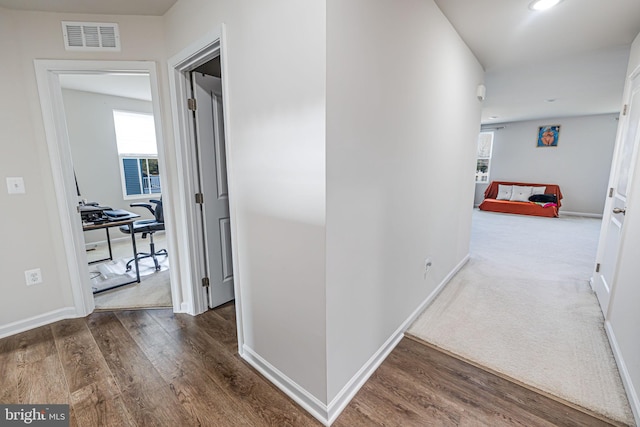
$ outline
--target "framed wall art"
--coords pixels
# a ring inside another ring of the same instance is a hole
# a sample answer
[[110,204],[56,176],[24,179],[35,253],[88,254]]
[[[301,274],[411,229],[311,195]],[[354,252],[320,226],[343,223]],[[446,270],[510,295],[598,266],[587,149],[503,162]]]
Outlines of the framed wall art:
[[538,132],[537,147],[557,147],[558,143],[559,133],[560,129],[560,125],[550,125],[546,126],[540,126]]

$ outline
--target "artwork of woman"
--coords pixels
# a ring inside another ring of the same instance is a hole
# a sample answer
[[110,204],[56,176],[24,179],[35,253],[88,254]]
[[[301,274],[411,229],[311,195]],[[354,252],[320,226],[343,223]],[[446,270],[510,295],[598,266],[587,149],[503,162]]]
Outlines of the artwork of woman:
[[552,146],[554,147],[558,145],[558,138],[560,127],[559,125],[555,125],[551,126],[545,126],[539,127],[538,140],[537,147],[548,147]]

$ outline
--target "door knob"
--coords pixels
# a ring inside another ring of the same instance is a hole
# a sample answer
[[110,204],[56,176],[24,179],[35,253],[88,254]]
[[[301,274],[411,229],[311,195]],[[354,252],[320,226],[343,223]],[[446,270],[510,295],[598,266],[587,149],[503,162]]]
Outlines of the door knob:
[[626,209],[616,208],[614,208],[613,211],[614,214],[617,214],[622,213],[624,215],[626,213]]

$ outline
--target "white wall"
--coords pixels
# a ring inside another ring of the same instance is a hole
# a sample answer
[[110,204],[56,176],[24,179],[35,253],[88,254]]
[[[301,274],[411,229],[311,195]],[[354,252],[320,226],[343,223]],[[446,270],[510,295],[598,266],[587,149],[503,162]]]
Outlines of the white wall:
[[[476,136],[480,119],[480,105],[474,95],[483,78],[482,68],[432,1],[409,0],[398,6],[397,2],[329,2],[326,23],[323,2],[301,5],[294,1],[237,3],[181,0],[166,14],[168,56],[175,54],[224,22],[226,26],[229,135],[231,198],[235,205],[246,346],[327,405],[468,252]],[[427,279],[423,280],[424,257],[431,256],[435,263]],[[447,196],[445,209],[440,201]]]
[[[129,204],[137,202],[146,202],[155,196],[144,195],[138,198],[125,200],[123,195],[120,168],[113,121],[113,109],[119,110],[152,113],[152,102],[135,99],[74,90],[64,89],[63,94],[67,128],[75,172],[82,198],[116,209],[124,209],[137,213],[143,218],[152,218],[151,214],[144,208],[130,208]],[[90,242],[104,241],[106,237],[103,229],[84,233],[85,241]],[[116,230],[111,232],[111,239],[126,236]]]
[[[490,180],[558,184],[564,196],[561,211],[602,215],[607,189],[610,167],[616,135],[618,114],[588,116],[557,118],[541,120],[517,122],[495,125],[505,127],[494,132],[493,152],[490,169]],[[537,134],[540,126],[556,124],[561,126],[557,147],[537,147]],[[477,184],[475,203],[480,204],[487,185]]]
[[[640,275],[640,267],[638,263],[638,255],[640,249],[640,155],[636,159],[635,168],[629,194],[633,196],[629,197],[623,232],[623,241],[619,257],[619,261],[608,312],[608,318],[623,362],[626,367],[626,372],[621,372],[629,381],[634,392],[630,395],[636,418],[636,422],[640,422],[640,341],[638,331],[640,323],[640,311],[638,307],[640,300],[640,287],[638,283]],[[628,71],[628,75],[640,66],[640,34],[633,43]]]
[[[481,106],[476,97],[476,88],[483,80],[483,69],[432,0],[372,1],[365,0],[329,0],[327,10],[327,319],[328,397],[330,402],[357,372],[468,253],[473,194],[475,153]],[[433,266],[425,280],[423,276],[425,257],[433,258]]]
[[246,348],[268,362],[322,403],[326,403],[325,288],[325,1],[301,2],[293,0],[249,1],[229,1],[179,0],[165,16],[168,53],[170,58],[225,23],[228,75],[223,76],[228,84],[228,144],[230,201],[235,207],[240,269],[234,273],[240,280]]
[[[2,250],[3,291],[13,296],[0,304],[0,325],[72,305],[50,168],[33,68],[33,58],[88,59],[142,59],[163,61],[226,23],[227,81],[230,189],[236,215],[240,279],[246,349],[262,358],[321,404],[328,404],[354,374],[467,254],[470,230],[473,169],[480,107],[475,97],[476,85],[482,82],[482,68],[431,0],[426,1],[329,3],[329,17],[326,2],[270,1],[180,0],[162,19],[0,11],[0,55],[17,60],[3,68],[1,112],[2,168],[10,176],[26,177],[27,196],[0,196],[8,243]],[[122,53],[67,53],[62,48],[60,20],[119,22],[123,49]],[[38,288],[25,288],[22,270],[42,266],[46,284]],[[169,111],[164,67],[159,67],[165,111]],[[424,257],[433,258],[433,269],[422,280]],[[177,172],[175,158],[166,159],[169,175]],[[173,150],[172,132],[165,131],[167,153]]]
[[[0,249],[0,270],[3,274],[0,292],[11,297],[0,299],[0,329],[12,324],[46,316],[73,306],[73,302],[63,243],[51,169],[33,63],[33,59],[142,59],[164,61],[162,20],[156,17],[61,14],[12,11],[0,8],[0,55],[3,59],[0,83],[0,90],[3,95],[0,99],[0,167],[3,182],[6,176],[24,176],[27,194],[8,197],[4,185],[0,195],[0,208],[3,217],[2,226],[3,245]],[[71,20],[120,23],[122,51],[113,53],[66,52],[63,47],[61,20]],[[42,269],[44,284],[26,288],[23,271],[38,267]]]

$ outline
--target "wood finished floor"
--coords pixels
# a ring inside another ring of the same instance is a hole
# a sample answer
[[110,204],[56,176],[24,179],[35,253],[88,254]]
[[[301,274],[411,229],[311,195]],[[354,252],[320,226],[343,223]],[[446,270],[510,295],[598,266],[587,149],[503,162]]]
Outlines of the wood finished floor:
[[[318,422],[241,359],[237,353],[234,304],[229,304],[196,317],[174,314],[169,310],[149,310],[94,313],[86,318],[62,321],[0,340],[0,403],[70,403],[72,426],[321,426]],[[409,339],[405,337],[359,392],[333,425],[341,427],[368,426],[599,426],[610,425]]]

